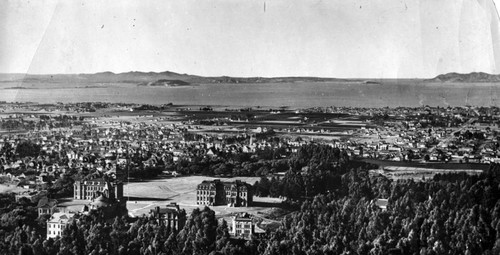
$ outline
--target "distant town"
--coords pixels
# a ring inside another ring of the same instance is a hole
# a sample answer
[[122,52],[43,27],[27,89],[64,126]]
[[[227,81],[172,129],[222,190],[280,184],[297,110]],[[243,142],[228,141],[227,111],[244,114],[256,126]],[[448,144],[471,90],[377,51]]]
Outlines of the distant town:
[[[202,226],[197,221],[211,221],[218,237],[205,237],[222,243],[205,249],[220,250],[227,246],[226,254],[244,248],[249,255],[280,248],[263,245],[265,240],[277,234],[289,218],[302,211],[305,204],[314,203],[322,196],[351,196],[363,189],[350,190],[362,179],[368,182],[419,183],[457,176],[461,178],[479,178],[495,169],[500,161],[500,107],[419,107],[377,108],[329,107],[300,109],[252,107],[240,108],[217,106],[192,106],[103,103],[63,103],[51,104],[0,102],[0,208],[3,226],[0,236],[4,239],[30,228],[29,238],[39,243],[28,248],[22,241],[0,246],[0,253],[31,249],[27,254],[51,254],[52,248],[63,249],[66,236],[90,233],[95,226],[109,228],[112,240],[105,241],[94,238],[95,245],[84,247],[72,244],[77,254],[94,251],[98,254],[121,250],[121,254],[147,253],[162,254],[190,253],[172,243],[189,240],[188,235]],[[396,197],[386,187],[376,191],[366,191],[362,202],[381,215],[398,206]],[[141,231],[139,227],[162,228],[149,236],[163,240],[159,245],[134,243],[131,231]],[[126,233],[131,239],[126,248],[117,238]],[[387,244],[382,251],[396,253],[395,246]],[[378,247],[371,243],[360,247],[369,251]],[[261,242],[254,247],[244,242]],[[360,178],[358,170],[367,173]],[[402,243],[398,250],[406,251]]]

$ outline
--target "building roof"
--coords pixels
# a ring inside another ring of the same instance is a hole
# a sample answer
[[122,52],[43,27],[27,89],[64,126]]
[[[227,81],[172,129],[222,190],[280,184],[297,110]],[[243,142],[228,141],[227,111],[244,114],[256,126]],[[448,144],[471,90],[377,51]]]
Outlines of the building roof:
[[50,199],[46,197],[44,197],[40,199],[37,206],[38,208],[47,207],[52,207],[56,206],[58,201],[54,199]]
[[201,187],[207,187],[210,185],[222,184],[226,190],[228,188],[232,189],[241,188],[243,187],[243,189],[251,187],[251,185],[245,182],[238,180],[233,181],[229,182],[222,182],[218,179],[213,179],[215,180],[207,180],[201,181],[203,182],[198,185],[199,189]]
[[252,218],[250,214],[246,213],[240,213],[233,217],[234,221],[239,221],[252,222]]
[[66,223],[73,218],[74,214],[70,213],[65,213],[57,212],[52,215],[48,222],[51,223]]
[[252,222],[252,219],[251,218],[241,217],[235,217],[234,220],[237,221],[241,221],[239,222],[243,221],[248,222]]
[[388,203],[388,199],[377,199],[375,202],[375,203],[378,207],[383,209],[386,208],[387,208]]
[[93,202],[89,203],[94,207],[97,208],[106,207],[110,205],[108,199],[101,194],[100,196],[96,198]]
[[180,212],[180,208],[178,204],[173,202],[169,204],[167,204],[165,208],[161,208],[158,206],[153,209],[149,210],[151,211],[151,213],[163,215],[164,214],[177,214]]

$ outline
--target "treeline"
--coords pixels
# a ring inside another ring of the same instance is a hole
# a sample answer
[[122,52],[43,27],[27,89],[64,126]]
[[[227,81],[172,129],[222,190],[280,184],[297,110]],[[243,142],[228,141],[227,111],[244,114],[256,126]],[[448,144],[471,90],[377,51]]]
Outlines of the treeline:
[[[137,219],[133,222],[128,222],[128,218],[115,218],[112,222],[105,221],[99,213],[93,211],[88,215],[81,215],[78,220],[74,220],[63,230],[62,237],[47,240],[41,235],[28,226],[18,227],[10,232],[0,231],[0,254],[44,255],[59,254],[57,255],[112,254],[122,255],[129,254],[159,254],[163,255],[188,254],[247,254],[257,250],[258,241],[239,242],[230,239],[227,222],[223,221],[219,222],[215,216],[215,212],[206,207],[202,209],[195,208],[183,229],[173,229],[159,222],[152,217],[145,216]],[[266,247],[260,247],[261,251]]]
[[360,162],[350,162],[347,154],[342,150],[325,145],[309,144],[302,147],[287,160],[288,170],[282,178],[274,176],[270,179],[264,176],[254,184],[254,191],[257,196],[285,197],[288,200],[296,201],[335,190],[341,186],[341,177],[350,169],[358,168],[363,169],[373,168],[373,165]]
[[[34,212],[24,212],[13,206],[3,206],[5,215],[0,226],[0,254],[269,254],[303,255],[316,254],[437,254],[500,254],[500,165],[494,165],[483,174],[475,176],[456,174],[437,175],[431,180],[418,182],[411,180],[392,181],[382,176],[371,176],[367,170],[372,166],[362,163],[350,162],[340,150],[323,146],[310,145],[302,148],[287,160],[289,169],[283,178],[259,182],[257,192],[290,196],[301,202],[300,210],[286,216],[276,230],[260,237],[254,236],[249,240],[236,240],[230,238],[226,222],[217,220],[213,211],[208,208],[194,210],[183,229],[177,230],[166,228],[152,218],[143,217],[129,223],[127,218],[119,218],[107,223],[97,212],[82,217],[64,230],[61,238],[45,240],[39,221],[29,219]],[[376,202],[380,198],[388,199],[387,210],[378,207]],[[318,179],[308,178],[309,174],[318,175]],[[0,198],[1,203],[12,198]],[[323,178],[330,181],[322,184]],[[335,176],[334,182],[328,176]],[[3,222],[10,222],[7,228]]]
[[251,160],[251,159],[239,161],[229,161],[222,158],[213,158],[215,159],[206,158],[200,160],[194,159],[190,161],[186,160],[181,160],[173,164],[167,164],[166,170],[177,172],[184,175],[193,175],[222,176],[264,176],[269,174],[288,170],[288,162],[285,160]]
[[[500,254],[500,207],[499,172],[492,172],[479,176],[468,176],[464,174],[436,175],[435,179],[428,182],[417,182],[410,180],[392,182],[382,177],[370,178],[365,171],[351,171],[342,178],[342,188],[334,192],[319,195],[303,203],[300,211],[285,218],[277,231],[271,234],[265,254],[437,254]],[[386,211],[377,207],[374,198],[388,198],[388,206]]]
[[172,164],[167,164],[166,169],[172,171],[176,171],[181,174],[188,175],[192,175],[199,174],[211,176],[217,175],[220,176],[266,176],[273,173],[282,172],[292,170],[294,173],[302,171],[303,167],[308,167],[314,170],[331,170],[336,172],[341,166],[345,169],[344,164],[348,162],[348,156],[345,151],[325,145],[312,143],[307,145],[302,146],[296,153],[292,153],[281,147],[274,149],[269,148],[257,150],[255,153],[247,153],[243,152],[237,153],[216,152],[218,156],[213,158],[203,157],[194,157],[190,159],[181,158],[180,160]]
[[[63,231],[63,237],[55,240],[45,240],[28,226],[17,227],[9,232],[2,231],[0,253],[5,254],[118,254],[437,254],[500,254],[500,210],[499,193],[500,175],[493,171],[480,176],[469,176],[462,174],[436,175],[435,179],[428,182],[417,182],[410,180],[392,182],[382,177],[370,177],[365,169],[353,169],[342,176],[340,186],[336,189],[303,201],[300,210],[285,217],[278,229],[259,238],[254,236],[251,240],[241,241],[230,238],[226,222],[218,222],[213,211],[208,208],[194,210],[182,230],[169,229],[152,218],[143,217],[127,225],[127,218],[116,218],[113,223],[106,223],[97,213],[82,217]],[[388,199],[387,211],[379,208],[374,201],[382,197]]]

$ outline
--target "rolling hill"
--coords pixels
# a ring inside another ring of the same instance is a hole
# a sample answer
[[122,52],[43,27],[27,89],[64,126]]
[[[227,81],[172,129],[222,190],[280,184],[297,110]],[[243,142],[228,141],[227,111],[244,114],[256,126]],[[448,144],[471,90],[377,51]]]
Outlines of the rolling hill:
[[129,83],[144,86],[184,86],[193,84],[228,83],[283,83],[302,82],[353,81],[348,79],[325,78],[313,77],[274,77],[270,78],[258,77],[231,77],[227,76],[207,77],[185,74],[181,74],[167,71],[163,72],[134,72],[117,73],[109,72],[103,72],[92,74],[58,74],[50,75],[20,74],[0,74],[0,82],[18,82],[41,83],[49,82],[50,83]]
[[[359,82],[369,84],[380,84],[380,81],[375,81],[359,79],[347,79],[312,77],[236,77],[224,76],[208,77],[177,73],[168,71],[162,72],[140,72],[134,71],[122,73],[104,72],[89,74],[59,74],[49,75],[27,74],[0,74],[0,82],[23,82],[35,84],[38,83],[66,83],[70,84],[87,83],[126,83],[141,86],[187,86],[197,84],[205,84],[224,83],[228,84],[249,83],[284,83],[307,82]],[[480,72],[474,72],[466,74],[456,73],[440,74],[433,79],[423,79],[424,82],[435,83],[495,83],[500,82],[500,74],[496,75]]]
[[500,75],[494,75],[486,73],[480,72],[474,72],[466,74],[454,73],[441,74],[432,79],[426,80],[428,82],[448,82],[469,83],[493,83],[500,82]]

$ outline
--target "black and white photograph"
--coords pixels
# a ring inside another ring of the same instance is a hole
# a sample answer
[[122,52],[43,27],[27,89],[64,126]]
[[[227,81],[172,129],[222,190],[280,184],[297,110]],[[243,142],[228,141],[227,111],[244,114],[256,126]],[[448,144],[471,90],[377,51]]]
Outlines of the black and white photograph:
[[263,255],[499,255],[500,247],[500,0],[67,0],[0,0],[0,254],[27,255]]

